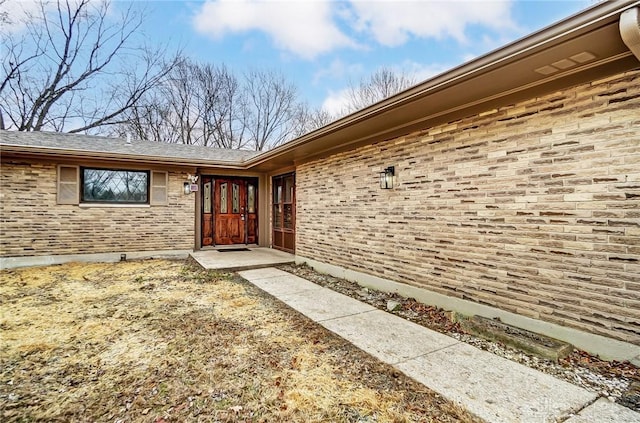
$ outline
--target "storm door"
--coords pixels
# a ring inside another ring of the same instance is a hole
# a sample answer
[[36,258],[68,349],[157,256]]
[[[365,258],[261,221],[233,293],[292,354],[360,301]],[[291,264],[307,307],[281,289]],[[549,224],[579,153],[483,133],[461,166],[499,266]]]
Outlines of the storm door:
[[289,174],[273,177],[272,182],[272,188],[273,210],[272,208],[273,247],[279,249],[293,253],[295,249],[295,174],[291,173]]
[[257,178],[205,177],[203,178],[202,199],[202,246],[244,244],[254,244],[258,242],[258,228],[257,207],[258,203]]

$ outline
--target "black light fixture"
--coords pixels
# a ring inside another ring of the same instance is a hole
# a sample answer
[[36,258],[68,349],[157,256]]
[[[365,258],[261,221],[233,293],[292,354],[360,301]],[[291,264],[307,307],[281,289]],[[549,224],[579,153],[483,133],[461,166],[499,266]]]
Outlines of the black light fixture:
[[393,187],[393,180],[395,173],[395,168],[394,166],[390,166],[386,168],[381,172],[380,173],[380,188],[383,189],[392,189]]

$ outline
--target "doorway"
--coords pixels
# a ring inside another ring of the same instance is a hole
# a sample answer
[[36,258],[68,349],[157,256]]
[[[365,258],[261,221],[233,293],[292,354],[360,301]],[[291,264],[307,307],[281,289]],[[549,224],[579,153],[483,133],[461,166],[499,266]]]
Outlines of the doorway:
[[295,206],[295,173],[276,176],[272,178],[272,196],[273,200],[272,221],[273,235],[272,239],[273,247],[282,250],[292,253],[295,253],[295,217],[296,213]]
[[258,240],[258,216],[257,212],[258,198],[258,178],[240,178],[224,176],[202,176],[202,246],[245,244],[256,244]]

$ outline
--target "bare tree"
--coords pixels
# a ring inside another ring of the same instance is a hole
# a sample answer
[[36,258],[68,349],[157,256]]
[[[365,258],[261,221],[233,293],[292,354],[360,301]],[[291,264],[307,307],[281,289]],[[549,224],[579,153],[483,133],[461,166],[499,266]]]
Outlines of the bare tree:
[[251,136],[251,148],[259,151],[274,147],[294,137],[294,130],[300,119],[301,107],[297,97],[297,90],[291,83],[287,82],[283,75],[272,71],[263,71],[253,70],[245,73],[245,88],[248,100],[248,130]]
[[[243,78],[239,79],[224,66],[214,66],[207,64],[199,64],[185,60],[170,73],[166,81],[128,114],[130,122],[125,126],[131,128],[138,136],[157,141],[172,142],[237,149],[247,148],[261,150],[275,146],[302,133],[310,125],[306,122],[311,116],[298,98],[296,88],[285,80],[284,76],[275,72],[254,70],[245,73]],[[163,126],[163,131],[158,131],[157,126]]]
[[397,73],[390,69],[383,67],[372,74],[369,78],[363,79],[356,85],[351,83],[348,89],[348,101],[346,107],[345,114],[359,110],[400,92],[416,84],[415,78],[403,73]]
[[321,108],[310,109],[308,105],[304,104],[300,106],[300,108],[297,117],[297,121],[293,129],[292,134],[293,138],[301,136],[327,125],[336,119],[335,117],[327,111]]
[[162,142],[171,142],[234,149],[246,148],[260,150],[271,148],[325,124],[331,119],[327,113],[317,110],[311,111],[306,104],[299,101],[296,87],[287,81],[282,74],[272,71],[251,70],[238,79],[225,65],[200,64],[183,58],[167,76],[166,80],[144,96],[142,100],[127,112],[127,122],[116,127],[116,134],[134,133],[138,138]]
[[182,143],[182,137],[180,133],[175,130],[175,126],[171,121],[172,113],[172,109],[168,101],[160,91],[156,90],[148,93],[133,107],[126,112],[125,122],[112,128],[111,134],[121,136],[133,135],[136,139],[170,143]]
[[131,4],[117,21],[110,19],[110,1],[78,0],[58,0],[52,10],[45,1],[40,3],[38,13],[27,16],[25,33],[3,33],[1,49],[4,57],[0,77],[0,113],[7,116],[8,125],[0,118],[0,128],[13,128],[23,131],[37,131],[49,129],[58,131],[83,132],[121,123],[126,112],[132,109],[143,96],[162,81],[164,77],[177,63],[177,56],[165,61],[166,51],[135,46],[136,33],[142,23],[143,16],[135,11]]
[[215,75],[218,81],[220,90],[215,109],[215,118],[211,117],[206,121],[214,123],[211,128],[214,145],[221,148],[241,149],[246,147],[248,141],[246,137],[247,129],[247,97],[238,78],[229,71],[225,66],[217,68]]
[[173,131],[180,136],[176,137],[184,144],[205,144],[202,132],[204,108],[204,100],[200,88],[199,68],[187,61],[183,61],[180,65],[175,68],[170,74],[166,83],[161,90],[167,100],[170,113],[167,117],[167,124],[173,125]]
[[223,66],[218,67],[208,64],[199,64],[184,58],[167,76],[164,82],[146,94],[142,100],[127,113],[127,122],[117,128],[115,132],[121,135],[127,132],[133,132],[138,138],[161,142],[192,144],[225,148],[243,148],[246,142],[244,135],[246,129],[245,120],[245,103],[240,85],[236,77]]

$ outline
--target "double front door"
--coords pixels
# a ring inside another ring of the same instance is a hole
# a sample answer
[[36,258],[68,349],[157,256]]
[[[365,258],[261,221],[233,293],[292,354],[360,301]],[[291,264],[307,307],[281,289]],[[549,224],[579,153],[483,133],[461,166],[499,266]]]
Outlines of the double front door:
[[202,246],[244,244],[254,244],[258,242],[257,235],[258,224],[257,213],[257,178],[238,178],[203,176],[202,183]]

